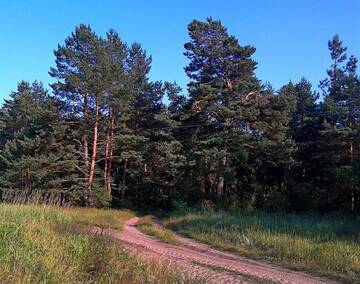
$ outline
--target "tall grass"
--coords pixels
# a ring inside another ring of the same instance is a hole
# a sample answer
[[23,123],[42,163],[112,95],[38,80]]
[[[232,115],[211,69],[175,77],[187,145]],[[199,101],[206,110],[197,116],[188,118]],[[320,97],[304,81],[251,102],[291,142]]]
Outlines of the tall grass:
[[360,283],[360,221],[341,217],[306,216],[277,214],[241,212],[233,214],[223,212],[211,214],[201,213],[189,213],[182,216],[171,217],[163,222],[165,226],[182,234],[222,249],[231,251],[254,258],[258,258],[285,265],[292,268],[303,270],[349,282],[355,282]]
[[164,242],[166,242],[172,244],[179,244],[179,243],[176,238],[176,235],[171,231],[166,229],[162,226],[160,224],[156,224],[153,217],[151,216],[146,216],[141,218],[137,224],[138,229],[144,233]]
[[7,283],[182,283],[187,281],[172,269],[141,261],[124,253],[120,248],[119,244],[111,239],[89,233],[91,227],[95,225],[104,227],[121,228],[122,224],[134,214],[128,211],[107,211],[92,209],[63,209],[35,206],[22,206],[0,205],[0,283]]

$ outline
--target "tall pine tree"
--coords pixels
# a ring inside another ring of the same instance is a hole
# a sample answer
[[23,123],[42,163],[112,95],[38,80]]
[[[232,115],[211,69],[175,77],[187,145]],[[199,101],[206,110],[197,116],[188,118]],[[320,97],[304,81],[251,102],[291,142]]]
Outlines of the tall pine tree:
[[360,143],[357,136],[360,118],[360,79],[356,72],[357,68],[357,59],[352,55],[347,62],[346,48],[337,34],[328,44],[332,61],[332,66],[327,70],[328,78],[320,82],[320,86],[324,92],[325,98],[323,109],[325,113],[325,124],[323,132],[323,138],[326,143],[326,148],[328,164],[328,169],[332,184],[335,184],[336,192],[336,200],[341,203],[352,211],[359,209],[359,188],[355,171],[358,157]]

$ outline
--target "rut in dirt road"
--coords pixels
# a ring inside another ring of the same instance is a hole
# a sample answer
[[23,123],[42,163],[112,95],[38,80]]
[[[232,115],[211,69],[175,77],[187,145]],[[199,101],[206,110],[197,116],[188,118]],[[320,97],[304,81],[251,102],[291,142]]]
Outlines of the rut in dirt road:
[[153,260],[165,264],[175,265],[179,271],[188,277],[194,279],[202,279],[209,283],[261,283],[261,280],[270,280],[276,283],[311,283],[313,284],[336,283],[329,280],[319,278],[273,265],[252,260],[229,253],[222,252],[211,248],[207,245],[199,243],[189,239],[178,237],[180,244],[176,245],[164,243],[142,233],[136,227],[139,218],[135,217],[126,222],[122,231],[110,230],[104,230],[104,233],[122,241],[122,245],[129,253],[138,255],[147,260]]

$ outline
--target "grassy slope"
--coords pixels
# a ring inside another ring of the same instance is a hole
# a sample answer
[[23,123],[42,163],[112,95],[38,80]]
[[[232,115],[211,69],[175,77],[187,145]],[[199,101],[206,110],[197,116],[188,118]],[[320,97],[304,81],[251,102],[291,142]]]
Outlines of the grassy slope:
[[265,259],[272,262],[282,264],[292,268],[307,271],[341,280],[345,282],[360,283],[360,221],[337,218],[333,218],[272,214],[258,213],[254,214],[242,213],[231,215],[227,213],[218,213],[210,215],[204,214],[193,214],[189,213],[182,216],[172,217],[162,222],[165,226],[187,236],[212,245],[218,248],[231,251],[251,257]]
[[133,257],[129,256],[119,249],[119,245],[109,238],[93,235],[89,233],[90,228],[95,225],[105,227],[120,228],[125,221],[134,215],[128,211],[107,211],[92,209],[61,209],[44,207],[0,205],[0,283],[7,283],[118,283],[183,283],[184,280],[180,278],[178,274],[169,268],[160,267],[154,264],[145,263]]

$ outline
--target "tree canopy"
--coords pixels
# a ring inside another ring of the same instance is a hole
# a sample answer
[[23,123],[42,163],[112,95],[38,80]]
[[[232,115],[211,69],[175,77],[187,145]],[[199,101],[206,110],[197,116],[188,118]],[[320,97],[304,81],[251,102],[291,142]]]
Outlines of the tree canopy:
[[360,161],[359,156],[360,134],[360,78],[357,72],[357,59],[353,56],[348,57],[346,48],[337,34],[328,43],[332,63],[327,72],[327,78],[319,82],[320,94],[305,77],[298,82],[290,82],[276,91],[269,83],[263,83],[256,75],[255,47],[246,45],[230,34],[220,21],[209,18],[205,21],[193,20],[188,26],[189,41],[184,44],[184,56],[189,60],[185,70],[189,80],[186,93],[175,82],[151,81],[149,77],[152,60],[140,43],[125,43],[116,31],[110,29],[104,37],[98,35],[89,26],[81,24],[54,50],[55,62],[49,73],[54,80],[50,92],[39,82],[21,82],[0,109],[0,188],[2,201],[20,203],[32,202],[104,207],[127,207],[139,209],[158,208],[168,209],[186,204],[197,206],[210,206],[296,212],[312,211],[327,212],[337,210],[360,212]]

